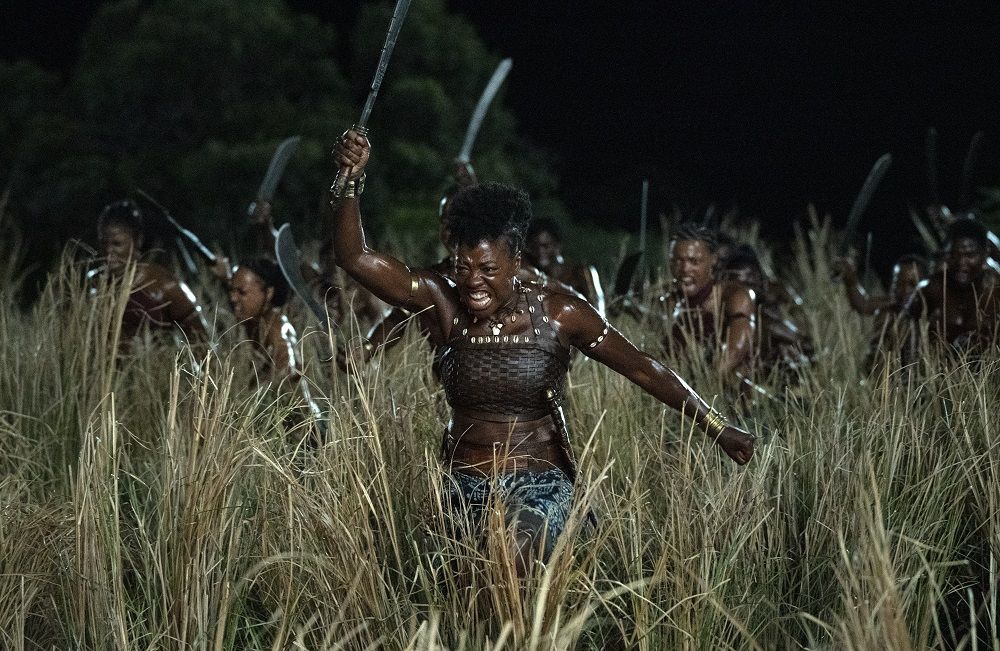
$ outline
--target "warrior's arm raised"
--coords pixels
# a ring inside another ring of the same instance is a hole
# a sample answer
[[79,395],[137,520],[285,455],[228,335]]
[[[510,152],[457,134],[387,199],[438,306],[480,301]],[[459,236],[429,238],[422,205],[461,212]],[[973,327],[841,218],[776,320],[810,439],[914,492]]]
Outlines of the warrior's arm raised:
[[858,281],[856,270],[852,261],[843,257],[835,261],[835,265],[840,273],[849,303],[854,311],[860,314],[869,316],[886,307],[890,301],[869,296]]
[[[421,309],[436,304],[438,285],[429,275],[415,273],[402,262],[391,256],[377,252],[367,245],[357,196],[350,196],[348,191],[333,209],[333,232],[336,262],[353,278],[378,297],[391,305]],[[370,146],[367,138],[350,129],[338,142],[334,151],[336,165],[342,169],[349,169],[349,182],[359,182],[369,158]]]

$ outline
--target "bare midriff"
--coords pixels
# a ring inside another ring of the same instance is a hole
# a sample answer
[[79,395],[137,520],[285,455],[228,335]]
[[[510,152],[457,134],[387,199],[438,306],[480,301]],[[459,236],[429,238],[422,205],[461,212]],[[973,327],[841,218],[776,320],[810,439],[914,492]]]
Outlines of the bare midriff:
[[506,416],[477,413],[473,414],[456,410],[453,414],[448,429],[452,446],[445,461],[450,464],[450,469],[470,474],[490,475],[494,473],[525,471],[542,472],[556,467],[566,470],[568,462],[560,444],[560,438],[550,415],[535,418],[508,420]]

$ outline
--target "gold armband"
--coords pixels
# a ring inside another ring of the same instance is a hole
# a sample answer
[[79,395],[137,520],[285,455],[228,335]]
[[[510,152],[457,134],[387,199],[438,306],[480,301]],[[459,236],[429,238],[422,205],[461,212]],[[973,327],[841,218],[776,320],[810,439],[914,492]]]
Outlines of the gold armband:
[[410,289],[409,294],[407,298],[407,304],[411,304],[419,287],[419,277],[416,273],[411,270],[410,273]]

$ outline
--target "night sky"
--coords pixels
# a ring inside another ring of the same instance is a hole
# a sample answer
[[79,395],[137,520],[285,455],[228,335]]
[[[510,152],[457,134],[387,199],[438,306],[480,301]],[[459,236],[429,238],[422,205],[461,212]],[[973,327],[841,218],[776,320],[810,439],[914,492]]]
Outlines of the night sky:
[[[887,237],[904,224],[906,202],[924,203],[928,194],[922,146],[928,125],[938,127],[942,193],[946,202],[957,200],[961,161],[972,134],[981,128],[988,132],[976,181],[1000,186],[1000,143],[997,116],[1000,100],[1000,2],[961,3],[915,0],[880,9],[875,3],[624,2],[606,3],[451,0],[448,5],[474,23],[492,50],[515,61],[506,92],[525,136],[556,155],[563,199],[576,217],[634,225],[637,220],[640,179],[651,177],[653,210],[662,210],[675,201],[694,211],[715,200],[723,208],[735,201],[746,216],[763,220],[776,235],[804,214],[810,200],[842,221],[870,166],[882,152],[892,151],[896,160],[863,226]],[[25,57],[52,68],[68,69],[95,3],[5,3],[1,55]],[[357,12],[344,1],[298,0],[290,5],[340,23]]]

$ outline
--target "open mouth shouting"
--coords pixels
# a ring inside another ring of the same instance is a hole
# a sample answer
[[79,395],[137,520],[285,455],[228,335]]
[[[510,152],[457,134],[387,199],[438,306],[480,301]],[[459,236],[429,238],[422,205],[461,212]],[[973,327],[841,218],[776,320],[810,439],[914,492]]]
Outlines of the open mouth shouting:
[[465,301],[469,310],[475,313],[482,313],[489,309],[492,302],[492,298],[489,292],[484,290],[465,291]]
[[687,295],[694,294],[698,288],[694,279],[690,277],[683,277],[678,279],[678,286],[683,293]]

